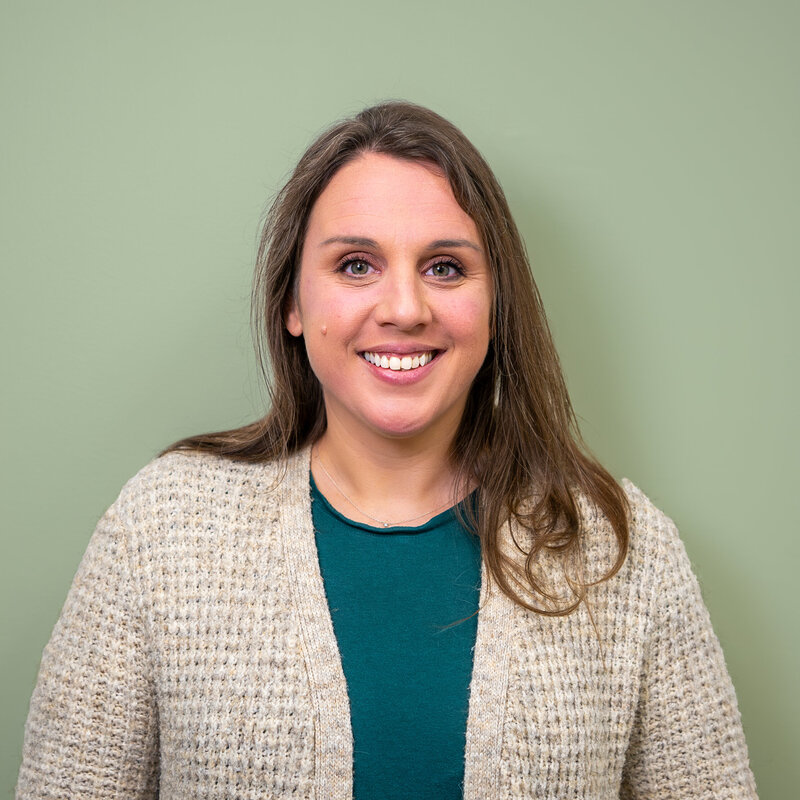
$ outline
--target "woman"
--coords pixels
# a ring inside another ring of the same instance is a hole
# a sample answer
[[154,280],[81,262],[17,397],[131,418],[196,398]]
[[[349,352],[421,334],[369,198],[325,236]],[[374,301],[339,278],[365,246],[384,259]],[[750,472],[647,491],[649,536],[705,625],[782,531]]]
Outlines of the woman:
[[494,174],[462,133],[435,113],[409,103],[384,103],[338,124],[311,145],[272,207],[259,248],[253,308],[273,400],[267,417],[244,428],[180,441],[138,474],[99,523],[45,654],[31,706],[17,796],[441,798],[755,797],[735,696],[689,564],[673,525],[631,484],[620,485],[582,450],[561,371],[518,233]]

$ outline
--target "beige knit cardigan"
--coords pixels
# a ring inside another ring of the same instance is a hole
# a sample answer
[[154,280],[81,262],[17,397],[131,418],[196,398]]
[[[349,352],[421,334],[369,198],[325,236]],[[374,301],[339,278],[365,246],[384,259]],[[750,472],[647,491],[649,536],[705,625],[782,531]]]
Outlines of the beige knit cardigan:
[[[338,800],[352,797],[352,742],[347,689],[320,574],[311,519],[307,450],[283,466],[244,464],[208,455],[173,453],[157,459],[132,479],[97,526],[43,658],[27,722],[17,798],[307,798]],[[584,606],[567,617],[548,617],[525,610],[483,584],[467,722],[464,797],[472,800],[495,798],[716,798],[756,797],[733,688],[688,560],[673,524],[630,483],[624,484],[633,509],[630,553],[620,573],[590,592],[596,631]],[[614,540],[607,524],[584,505],[586,563],[600,572],[614,554]],[[542,574],[558,581],[556,562],[542,565]]]

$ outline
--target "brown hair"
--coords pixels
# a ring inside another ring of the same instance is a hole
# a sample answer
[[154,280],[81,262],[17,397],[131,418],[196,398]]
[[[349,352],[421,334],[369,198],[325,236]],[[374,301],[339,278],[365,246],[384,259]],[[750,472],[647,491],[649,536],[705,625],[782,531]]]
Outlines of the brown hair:
[[[258,249],[252,301],[252,319],[258,356],[267,381],[271,404],[266,417],[238,429],[186,438],[164,451],[194,449],[251,462],[277,461],[316,441],[326,428],[322,391],[308,361],[303,340],[290,335],[284,326],[285,310],[292,295],[309,217],[314,203],[338,169],[364,152],[376,152],[411,161],[435,164],[447,178],[458,202],[475,222],[486,249],[493,278],[494,300],[490,348],[471,388],[462,420],[451,448],[457,474],[457,490],[477,483],[480,499],[466,521],[480,537],[487,572],[503,592],[525,608],[549,615],[567,614],[577,608],[594,582],[582,581],[580,494],[606,518],[617,538],[617,556],[599,580],[613,576],[625,560],[628,542],[628,505],[623,491],[610,474],[585,451],[539,294],[532,277],[525,250],[500,185],[482,156],[458,128],[431,110],[405,102],[385,102],[332,126],[311,144],[267,213]],[[559,554],[578,568],[566,579],[571,590],[566,600],[537,578],[537,558],[547,551]],[[500,529],[511,518],[528,532],[528,543],[516,542],[522,559],[500,549]],[[531,593],[547,602],[529,601]]]

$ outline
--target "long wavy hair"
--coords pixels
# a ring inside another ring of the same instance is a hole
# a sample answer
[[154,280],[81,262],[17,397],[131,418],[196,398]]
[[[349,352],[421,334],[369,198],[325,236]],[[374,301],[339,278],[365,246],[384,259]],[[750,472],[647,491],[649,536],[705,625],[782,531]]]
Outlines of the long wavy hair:
[[[569,614],[586,598],[588,587],[613,576],[623,564],[628,548],[628,507],[625,493],[610,474],[590,455],[582,441],[542,304],[520,236],[499,183],[480,153],[456,126],[430,110],[407,102],[384,102],[330,127],[309,146],[270,208],[261,232],[253,287],[251,319],[258,357],[267,383],[271,407],[265,417],[244,427],[186,438],[165,449],[203,451],[251,463],[281,460],[318,440],[327,426],[321,387],[310,366],[303,340],[290,335],[283,321],[293,293],[311,209],[337,170],[366,151],[436,166],[447,179],[458,203],[475,222],[488,255],[494,291],[490,346],[484,362],[472,384],[462,420],[452,445],[451,456],[457,477],[456,492],[478,485],[478,501],[464,519],[480,539],[489,579],[523,608],[549,615]],[[618,549],[599,579],[584,581],[581,539],[582,519],[579,497],[604,516],[615,536]],[[569,589],[566,596],[540,577],[537,562],[549,553],[576,567],[565,572]],[[513,537],[515,548],[502,547],[501,529],[507,522],[526,535]]]

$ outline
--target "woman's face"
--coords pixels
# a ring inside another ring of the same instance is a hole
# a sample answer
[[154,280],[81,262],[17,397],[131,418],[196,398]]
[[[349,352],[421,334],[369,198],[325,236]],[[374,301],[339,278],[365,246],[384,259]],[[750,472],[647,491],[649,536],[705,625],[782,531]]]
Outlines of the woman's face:
[[475,223],[457,203],[448,182],[434,167],[369,152],[340,168],[314,205],[303,247],[297,292],[285,320],[290,334],[304,337],[310,364],[322,387],[329,426],[365,441],[375,434],[387,437],[433,436],[449,444],[461,419],[470,387],[487,354],[492,301],[490,268]]

